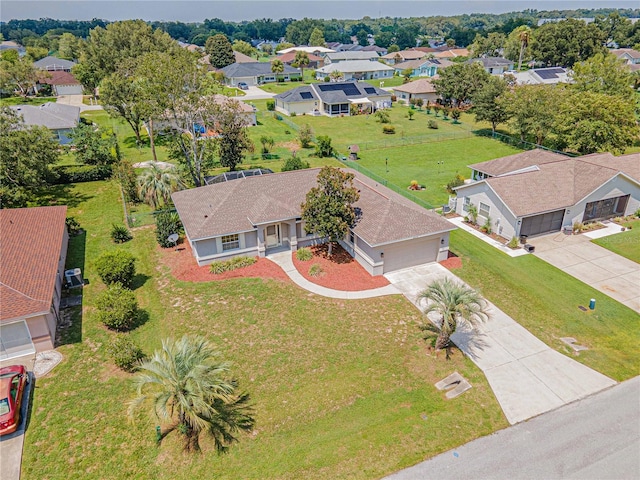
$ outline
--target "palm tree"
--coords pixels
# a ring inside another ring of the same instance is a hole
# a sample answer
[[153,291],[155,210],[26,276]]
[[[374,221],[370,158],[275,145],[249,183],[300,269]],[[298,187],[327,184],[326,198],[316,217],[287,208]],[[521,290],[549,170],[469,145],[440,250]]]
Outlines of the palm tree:
[[173,427],[185,435],[185,450],[199,450],[199,438],[201,433],[205,432],[212,437],[218,452],[226,451],[230,444],[237,441],[236,434],[240,431],[251,431],[254,425],[248,393],[237,393],[237,382],[225,378],[229,370],[229,364],[218,361],[218,354],[207,340],[201,337],[186,335],[176,342],[170,339],[162,341],[162,348],[154,353],[153,357],[141,364],[134,379],[138,394],[129,404],[128,416],[133,419],[136,411],[143,406],[150,406],[154,416],[162,421],[174,421]]
[[280,73],[281,75],[284,71],[284,64],[281,60],[277,59],[276,59],[271,62],[271,72],[275,74],[277,78]]
[[183,184],[175,167],[171,166],[160,167],[157,162],[149,162],[149,167],[145,168],[142,174],[138,176],[137,181],[140,198],[155,209],[158,210],[162,203],[166,204],[170,203],[172,193],[183,188]]
[[338,82],[342,80],[344,77],[344,73],[340,71],[336,70],[333,71],[328,74],[332,82]]
[[302,79],[304,80],[304,68],[309,65],[310,61],[307,52],[303,51],[296,51],[295,59],[291,66],[298,68],[300,68],[301,72]]
[[522,62],[525,49],[528,45],[530,40],[531,28],[524,25],[522,29],[518,34],[518,38],[520,42],[520,49],[518,65],[518,71],[522,70],[521,69]]
[[448,346],[450,341],[450,336],[455,332],[458,320],[462,319],[473,325],[478,321],[483,321],[487,319],[486,303],[477,292],[462,284],[457,283],[447,278],[432,282],[418,297],[419,301],[426,300],[428,304],[425,310],[425,314],[432,312],[440,314],[442,318],[440,328],[440,332],[436,341],[435,348],[439,350]]

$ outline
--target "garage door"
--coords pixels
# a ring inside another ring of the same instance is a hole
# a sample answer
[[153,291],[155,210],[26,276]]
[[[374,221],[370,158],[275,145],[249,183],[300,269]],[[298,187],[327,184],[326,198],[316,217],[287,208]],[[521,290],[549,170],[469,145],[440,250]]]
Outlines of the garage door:
[[57,85],[56,88],[56,92],[58,96],[65,95],[83,95],[83,90],[81,85]]
[[520,235],[532,236],[561,230],[565,209],[556,211],[530,217],[524,218],[521,226]]
[[435,239],[431,238],[417,239],[402,242],[384,247],[384,265],[383,269],[384,273],[425,263],[436,262],[438,253],[440,241],[439,237]]

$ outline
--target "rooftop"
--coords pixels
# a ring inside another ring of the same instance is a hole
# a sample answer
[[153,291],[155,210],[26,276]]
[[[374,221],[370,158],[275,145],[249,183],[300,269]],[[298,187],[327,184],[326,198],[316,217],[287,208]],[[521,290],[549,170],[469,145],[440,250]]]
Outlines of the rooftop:
[[76,128],[79,118],[80,108],[75,106],[49,102],[39,106],[27,105],[18,105],[10,107],[23,117],[23,120],[26,125],[44,126],[53,130]]

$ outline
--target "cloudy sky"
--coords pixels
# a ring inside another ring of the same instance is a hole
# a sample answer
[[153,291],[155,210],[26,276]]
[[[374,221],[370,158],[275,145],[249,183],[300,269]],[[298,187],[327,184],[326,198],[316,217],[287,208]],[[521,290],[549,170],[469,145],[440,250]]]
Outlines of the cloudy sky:
[[615,8],[639,8],[639,1],[615,0],[588,1],[574,0],[539,1],[499,0],[460,0],[456,1],[428,0],[348,0],[338,1],[298,0],[279,1],[263,0],[241,0],[229,1],[207,0],[82,0],[70,1],[48,0],[2,0],[0,7],[0,20],[35,18],[75,19],[82,20],[97,18],[110,20],[133,19],[197,22],[209,18],[219,18],[229,21],[251,20],[258,18],[300,18],[305,17],[320,18],[358,19],[364,16],[378,17],[383,16],[408,17],[413,16],[454,15],[465,13],[500,13],[528,9],[543,10],[610,7]]

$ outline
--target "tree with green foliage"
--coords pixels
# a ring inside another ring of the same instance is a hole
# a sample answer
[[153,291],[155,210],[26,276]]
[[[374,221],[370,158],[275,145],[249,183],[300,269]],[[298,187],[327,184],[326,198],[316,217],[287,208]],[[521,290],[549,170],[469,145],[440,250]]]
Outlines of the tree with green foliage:
[[310,125],[309,124],[305,124],[300,127],[298,134],[298,138],[302,149],[303,148],[310,148],[314,133]]
[[262,145],[262,153],[264,154],[268,154],[273,147],[275,143],[274,139],[273,138],[266,135],[262,135],[260,138],[260,142]]
[[439,322],[440,332],[436,341],[435,348],[439,350],[449,346],[451,336],[456,330],[458,322],[461,320],[473,325],[480,321],[484,321],[488,319],[487,303],[477,292],[462,284],[447,278],[433,281],[418,297],[420,302],[426,301],[427,305],[424,311],[426,315],[433,312],[440,317]]
[[250,57],[256,57],[257,51],[250,43],[240,40],[235,40],[232,45],[232,50],[241,53]]
[[304,69],[309,65],[310,61],[307,52],[298,50],[300,51],[297,51],[293,62],[292,61],[292,66],[296,68],[300,68],[302,77],[304,80]]
[[43,58],[47,56],[50,51],[46,48],[29,46],[31,47],[26,47],[26,53],[25,57],[34,62]]
[[125,160],[118,162],[113,170],[113,179],[118,183],[127,202],[132,203],[139,203],[140,201],[138,193],[137,178],[135,171],[131,163]]
[[119,284],[125,288],[131,288],[136,273],[135,258],[129,251],[122,249],[117,249],[105,252],[96,259],[94,265],[98,274],[101,279],[107,286],[115,284]]
[[309,38],[309,45],[312,46],[319,47],[323,47],[326,45],[324,35],[322,29],[318,28],[314,28]]
[[394,40],[394,36],[393,32],[387,31],[382,31],[374,36],[375,44],[376,45],[382,48],[387,48],[392,45]]
[[368,33],[366,30],[362,29],[356,33],[356,37],[359,45],[362,46],[367,46],[369,45],[368,38]]
[[316,139],[316,148],[315,155],[321,158],[333,156],[334,150],[331,144],[331,137],[323,135],[319,135]]
[[507,91],[507,84],[505,80],[499,77],[491,76],[482,88],[476,91],[472,97],[473,107],[476,122],[481,121],[487,121],[491,123],[492,127],[492,133],[496,132],[497,125],[506,122],[509,118],[509,114],[503,103],[499,103],[499,97]]
[[316,45],[311,42],[311,36],[317,28],[322,35],[323,29],[323,21],[318,19],[311,19],[306,17],[292,22],[287,25],[285,35],[286,41],[295,45],[302,45],[323,46],[324,42],[324,38],[322,38],[322,45]]
[[113,132],[108,133],[101,131],[97,126],[80,123],[69,135],[75,148],[74,155],[78,163],[89,165],[110,165],[118,161],[116,154],[116,144],[117,140]]
[[271,63],[271,72],[275,74],[276,76],[277,77],[284,72],[284,63],[279,59],[273,59]]
[[96,315],[97,320],[104,324],[107,328],[121,332],[130,330],[134,328],[138,322],[138,317],[139,313],[137,300],[133,292],[118,283],[112,284],[95,299]]
[[633,104],[635,95],[633,87],[633,77],[627,65],[611,54],[603,54],[599,53],[583,62],[579,62],[574,65],[572,78],[574,82],[571,87],[577,91],[586,92],[592,92],[618,96]]
[[492,32],[485,36],[477,34],[473,42],[469,47],[473,57],[491,56],[490,57],[500,56],[507,40],[505,34],[498,32]]
[[413,74],[413,70],[412,68],[409,68],[402,70],[401,74],[403,77],[403,84],[410,82],[411,77]]
[[606,50],[604,46],[605,34],[593,23],[587,24],[583,21],[570,18],[562,21],[546,23],[532,32],[531,37],[531,53],[536,62],[541,62],[548,66],[560,66],[570,68],[576,63],[583,61],[598,53],[604,53]]
[[184,188],[176,168],[167,166],[161,167],[155,162],[150,162],[148,167],[144,168],[143,172],[139,175],[137,180],[139,193],[139,197],[146,203],[156,210],[160,209],[163,205],[166,206],[171,204],[171,193]]
[[69,32],[64,32],[58,40],[58,47],[56,55],[57,57],[65,59],[74,61],[79,59],[82,49],[82,40]]
[[235,63],[235,57],[233,53],[233,46],[225,34],[217,34],[208,38],[205,45],[205,51],[208,56],[209,54],[209,62],[211,66],[217,69],[220,69],[232,64]]
[[[29,56],[19,57],[12,62],[13,55],[6,55],[0,63],[0,89],[18,92],[22,97],[26,98],[31,90],[33,89],[41,75],[46,75],[46,73],[41,73],[34,67],[32,58],[31,60]],[[11,60],[3,60],[8,57]]]
[[230,100],[228,101],[219,103],[215,113],[215,121],[220,135],[215,139],[216,149],[219,159],[221,165],[229,168],[230,171],[234,171],[238,165],[242,163],[244,155],[255,150],[255,146],[249,137],[246,119],[241,113],[240,103]]
[[481,90],[488,81],[491,76],[478,61],[470,64],[456,64],[440,71],[438,79],[433,80],[436,91],[446,102],[458,107],[465,103],[469,102],[477,91]]
[[328,255],[332,255],[332,243],[343,239],[354,225],[356,220],[356,213],[353,204],[359,200],[359,192],[353,185],[354,174],[345,172],[335,167],[326,166],[321,169],[317,178],[318,185],[314,187],[307,193],[305,202],[301,205],[305,231],[327,238],[329,242]]
[[295,156],[292,156],[285,161],[281,169],[282,172],[298,170],[309,168],[310,166],[309,162],[302,161],[302,160]]
[[137,396],[129,403],[128,416],[133,419],[136,411],[143,407],[149,408],[155,418],[171,424],[171,429],[176,428],[184,437],[184,449],[190,451],[200,449],[199,438],[204,433],[211,437],[218,452],[226,452],[230,445],[238,440],[237,436],[240,431],[248,432],[252,430],[255,422],[253,418],[249,394],[238,392],[238,382],[227,378],[230,370],[229,364],[219,360],[219,355],[208,341],[199,336],[185,336],[178,340],[163,340],[161,349],[156,351],[150,359],[142,362],[134,379]]

